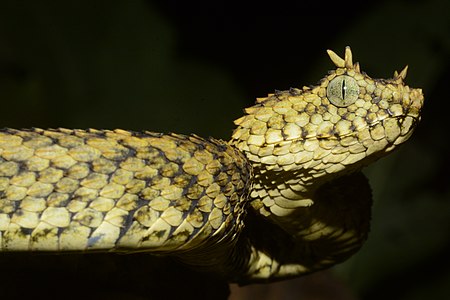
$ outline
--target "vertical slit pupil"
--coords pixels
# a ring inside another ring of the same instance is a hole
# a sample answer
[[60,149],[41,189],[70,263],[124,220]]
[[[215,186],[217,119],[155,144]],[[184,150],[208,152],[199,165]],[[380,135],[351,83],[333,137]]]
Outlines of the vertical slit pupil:
[[345,99],[346,83],[345,79],[343,79],[342,82],[342,92],[341,90],[342,94],[342,99]]

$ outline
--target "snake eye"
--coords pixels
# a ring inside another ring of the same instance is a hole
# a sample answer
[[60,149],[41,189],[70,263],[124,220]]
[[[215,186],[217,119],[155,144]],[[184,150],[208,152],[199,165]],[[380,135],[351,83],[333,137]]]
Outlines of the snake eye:
[[346,107],[354,103],[358,99],[359,93],[359,87],[355,79],[349,76],[345,75],[341,75],[336,77],[330,81],[327,87],[327,96],[330,102],[336,106],[341,107]]

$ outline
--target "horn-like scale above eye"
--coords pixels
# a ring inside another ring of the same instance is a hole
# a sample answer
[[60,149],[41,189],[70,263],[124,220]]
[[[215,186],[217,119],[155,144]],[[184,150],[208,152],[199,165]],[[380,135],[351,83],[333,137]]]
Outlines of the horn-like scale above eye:
[[346,107],[354,103],[358,99],[359,95],[359,87],[355,79],[349,76],[345,75],[341,75],[336,77],[330,81],[327,87],[327,97],[331,103],[338,107]]

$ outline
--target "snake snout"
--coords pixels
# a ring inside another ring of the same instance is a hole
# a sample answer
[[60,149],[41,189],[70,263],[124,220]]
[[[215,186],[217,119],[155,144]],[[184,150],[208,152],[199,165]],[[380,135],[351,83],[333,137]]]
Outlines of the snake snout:
[[418,88],[416,89],[412,89],[411,93],[410,94],[411,103],[409,107],[408,108],[407,115],[412,117],[416,119],[420,119],[421,110],[422,110],[424,103],[424,96],[422,90],[423,89]]

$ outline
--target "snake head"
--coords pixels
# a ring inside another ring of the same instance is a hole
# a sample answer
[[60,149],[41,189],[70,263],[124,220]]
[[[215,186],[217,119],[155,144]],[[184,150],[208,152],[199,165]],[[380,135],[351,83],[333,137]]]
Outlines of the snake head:
[[[250,192],[250,205],[257,214],[258,226],[252,229],[251,222],[253,214],[249,214],[248,230],[253,238],[250,243],[252,251],[248,264],[247,275],[250,280],[265,280],[297,276],[332,265],[347,258],[358,250],[367,237],[370,219],[371,191],[368,182],[358,170],[396,148],[410,137],[419,119],[424,99],[421,89],[410,88],[405,83],[407,67],[389,79],[373,79],[361,71],[359,63],[353,63],[351,49],[346,47],[344,59],[328,49],[329,55],[336,68],[331,71],[314,86],[275,92],[267,97],[258,99],[256,105],[246,109],[246,115],[234,122],[237,126],[229,143],[246,155],[253,168],[252,186]],[[277,232],[274,227],[283,229]]]
[[256,105],[246,109],[246,115],[235,121],[236,127],[230,143],[242,150],[255,167],[264,170],[302,172],[299,176],[304,181],[317,182],[317,178],[324,175],[359,168],[384,155],[409,138],[420,117],[420,113],[424,99],[422,90],[411,88],[404,83],[408,67],[399,72],[395,72],[392,79],[373,79],[360,70],[360,63],[353,63],[351,49],[346,47],[344,59],[329,49],[328,54],[336,67],[315,86],[278,92],[257,100]]

